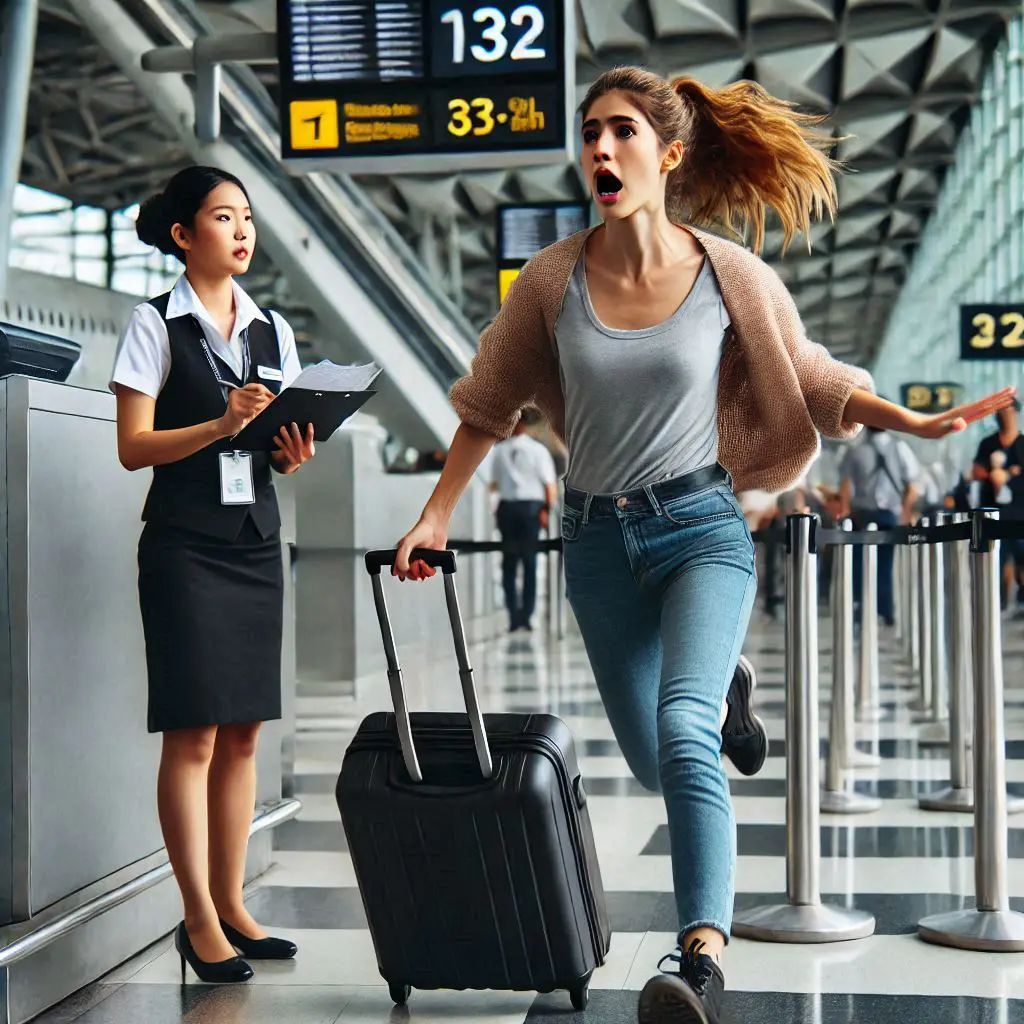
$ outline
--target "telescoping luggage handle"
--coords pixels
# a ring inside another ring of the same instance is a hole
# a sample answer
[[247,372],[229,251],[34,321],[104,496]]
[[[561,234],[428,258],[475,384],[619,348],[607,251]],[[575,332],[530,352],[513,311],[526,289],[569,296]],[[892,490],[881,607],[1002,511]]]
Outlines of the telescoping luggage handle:
[[[478,762],[484,778],[490,778],[493,773],[492,760],[469,658],[463,622],[454,581],[456,566],[454,552],[416,549],[409,561],[421,560],[431,567],[442,569],[447,607],[452,630],[465,704],[473,736]],[[393,566],[397,550],[372,550],[365,554],[365,565],[371,577],[375,604],[387,660],[389,684],[394,705],[401,748],[405,765],[410,777],[417,782],[422,782],[422,775],[415,748],[401,669],[399,663],[381,577],[383,568]]]

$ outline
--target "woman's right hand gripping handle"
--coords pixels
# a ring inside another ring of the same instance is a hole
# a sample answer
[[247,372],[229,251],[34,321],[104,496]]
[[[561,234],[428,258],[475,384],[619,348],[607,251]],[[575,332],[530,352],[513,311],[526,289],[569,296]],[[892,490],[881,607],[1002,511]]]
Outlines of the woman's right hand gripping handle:
[[448,528],[453,511],[477,469],[498,439],[492,435],[463,423],[457,430],[439,480],[416,525],[399,542],[392,573],[401,579],[424,580],[434,576],[437,571],[420,560],[410,563],[410,554],[414,549],[443,550],[447,544]]

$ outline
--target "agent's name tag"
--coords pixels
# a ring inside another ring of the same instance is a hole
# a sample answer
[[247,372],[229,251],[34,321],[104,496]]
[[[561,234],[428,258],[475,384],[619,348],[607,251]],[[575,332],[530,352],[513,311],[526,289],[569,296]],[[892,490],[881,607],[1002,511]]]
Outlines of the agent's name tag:
[[246,452],[229,452],[220,454],[220,469],[221,501],[223,505],[249,505],[255,503],[254,487],[251,455]]

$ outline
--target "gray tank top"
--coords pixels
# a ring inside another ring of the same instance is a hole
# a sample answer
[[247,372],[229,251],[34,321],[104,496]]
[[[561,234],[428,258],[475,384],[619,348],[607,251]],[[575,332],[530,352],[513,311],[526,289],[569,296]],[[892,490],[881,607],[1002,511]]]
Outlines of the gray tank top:
[[717,393],[720,361],[729,320],[713,270],[706,259],[688,296],[672,316],[656,326],[640,330],[620,330],[607,327],[596,316],[587,286],[583,253],[576,264],[554,332],[565,404],[565,430],[569,456],[566,483],[573,488],[597,494],[611,494],[666,480],[714,463],[717,458]]

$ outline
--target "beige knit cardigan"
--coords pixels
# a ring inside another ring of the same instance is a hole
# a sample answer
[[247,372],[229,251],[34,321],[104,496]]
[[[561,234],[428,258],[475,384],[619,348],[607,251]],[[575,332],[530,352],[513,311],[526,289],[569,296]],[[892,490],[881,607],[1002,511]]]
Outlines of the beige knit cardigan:
[[[874,390],[869,373],[834,360],[823,346],[808,341],[794,302],[777,274],[757,256],[731,241],[687,227],[703,248],[715,272],[731,323],[721,362],[718,395],[719,462],[732,474],[735,490],[764,489],[771,492],[784,490],[799,478],[819,450],[819,433],[835,438],[853,438],[861,427],[844,419],[844,409],[854,389]],[[450,398],[461,421],[501,438],[509,437],[524,406],[536,405],[564,440],[564,406],[554,332],[571,274],[590,233],[591,228],[545,248],[529,261],[510,289],[495,319],[484,331],[469,374],[453,385]]]

